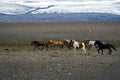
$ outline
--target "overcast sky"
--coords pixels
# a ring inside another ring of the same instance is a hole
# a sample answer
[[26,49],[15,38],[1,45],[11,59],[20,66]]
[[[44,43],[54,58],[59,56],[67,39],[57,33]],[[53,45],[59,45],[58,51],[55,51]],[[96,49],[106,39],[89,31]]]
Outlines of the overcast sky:
[[[120,15],[120,0],[0,0],[0,13],[11,14],[22,14],[27,12],[32,11],[33,14],[44,13],[53,13],[55,12],[64,13],[68,12],[73,13],[85,12],[84,13],[90,12],[105,13],[116,14]],[[42,9],[36,10],[36,8],[37,8],[39,7]]]

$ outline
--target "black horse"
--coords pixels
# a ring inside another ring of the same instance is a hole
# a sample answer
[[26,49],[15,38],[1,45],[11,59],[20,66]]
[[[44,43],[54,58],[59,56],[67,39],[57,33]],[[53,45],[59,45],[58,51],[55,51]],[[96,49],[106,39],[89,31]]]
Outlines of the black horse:
[[[33,41],[32,40],[31,45],[34,45],[35,46],[33,50],[35,50],[37,47],[39,50],[46,48],[47,51],[48,49],[48,44],[46,42],[42,41]],[[42,48],[40,49],[40,45]]]
[[[109,50],[109,53],[111,55],[112,52],[112,49],[116,50],[117,51],[117,49],[112,44],[106,44],[106,43],[103,43],[97,40],[97,41],[95,41],[94,45],[97,46],[98,48],[97,48],[98,53],[100,53],[99,50],[101,50],[102,53],[101,54],[103,55],[103,49],[108,49]],[[112,49],[111,48],[112,48]]]

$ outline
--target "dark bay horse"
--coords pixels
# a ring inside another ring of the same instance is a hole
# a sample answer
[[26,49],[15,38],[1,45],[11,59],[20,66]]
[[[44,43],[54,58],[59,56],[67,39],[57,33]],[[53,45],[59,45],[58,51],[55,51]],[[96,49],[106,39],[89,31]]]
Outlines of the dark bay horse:
[[[35,46],[34,47],[33,51],[34,50],[37,48],[40,50],[46,48],[46,50],[48,50],[48,46],[46,42],[42,41],[33,41],[32,40],[31,45]],[[41,49],[39,48],[42,47]]]
[[[106,44],[106,43],[104,43],[97,40],[97,41],[96,40],[94,44],[95,46],[99,47],[97,48],[98,53],[100,53],[100,49],[102,53],[101,54],[103,55],[103,49],[108,49],[109,50],[109,53],[111,55],[112,52],[112,49],[113,49],[117,51],[117,49],[112,44]],[[111,49],[111,48],[113,48]]]

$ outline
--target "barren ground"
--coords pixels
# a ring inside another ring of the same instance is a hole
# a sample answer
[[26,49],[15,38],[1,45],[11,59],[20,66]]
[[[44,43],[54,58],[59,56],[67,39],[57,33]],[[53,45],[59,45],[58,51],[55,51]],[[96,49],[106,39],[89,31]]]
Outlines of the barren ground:
[[18,52],[12,51],[8,51],[0,52],[0,79],[3,80],[119,80],[120,78],[120,51],[115,52],[114,50],[113,53],[111,56],[106,53],[107,52],[106,50],[104,55],[97,54],[96,50],[90,51],[87,52],[87,54],[83,54],[81,50],[76,51],[75,53],[71,50],[72,51],[66,50],[67,51],[57,50],[53,50],[45,51],[47,50],[40,51],[36,50],[38,51],[16,51]]

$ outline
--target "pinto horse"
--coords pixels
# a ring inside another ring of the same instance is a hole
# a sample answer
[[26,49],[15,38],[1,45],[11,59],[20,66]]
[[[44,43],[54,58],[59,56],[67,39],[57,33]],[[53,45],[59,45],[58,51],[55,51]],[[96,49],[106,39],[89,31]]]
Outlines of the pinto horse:
[[48,47],[48,46],[46,42],[42,41],[33,41],[32,40],[31,45],[34,45],[35,46],[33,50],[35,50],[37,47],[40,51],[40,48],[38,47],[42,46],[41,50],[42,49],[46,48],[47,51]]
[[95,47],[98,48],[93,44],[95,44],[95,40],[86,40],[84,41],[85,45],[88,49],[89,50]]
[[[88,50],[95,48],[97,49],[98,47],[94,45],[96,41],[97,40],[86,40],[84,41],[86,48],[87,46]],[[104,42],[100,42],[104,44],[106,43]]]
[[80,43],[74,40],[71,40],[70,43],[70,45],[72,45],[74,49],[75,52],[77,48],[78,49],[81,48],[84,52],[85,54],[86,52],[85,43],[81,42],[83,43]]
[[49,43],[52,47],[59,46],[62,48],[63,48],[63,42],[59,41],[48,40],[48,45]]
[[[103,56],[103,49],[108,49],[110,51],[108,52],[111,56],[112,50],[113,49],[117,51],[117,49],[111,44],[107,44],[99,41],[95,41],[95,44],[94,45],[98,47],[97,50],[99,54],[100,52],[99,51],[100,49],[102,53],[101,53]],[[112,49],[111,50],[111,48],[112,48]]]

